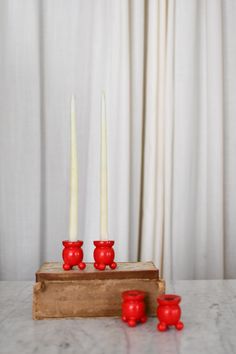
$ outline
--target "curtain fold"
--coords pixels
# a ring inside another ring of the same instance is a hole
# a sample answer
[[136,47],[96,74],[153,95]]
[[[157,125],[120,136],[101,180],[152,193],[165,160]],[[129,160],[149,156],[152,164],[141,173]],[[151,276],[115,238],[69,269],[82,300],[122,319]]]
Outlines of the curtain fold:
[[3,0],[0,4],[0,251],[0,279],[33,279],[35,272],[43,261],[61,261],[61,241],[68,238],[69,182],[69,104],[72,93],[76,96],[79,173],[79,238],[84,240],[85,261],[93,261],[93,240],[99,238],[100,99],[102,90],[106,92],[108,133],[108,150],[109,236],[115,240],[116,261],[154,260],[164,278],[185,279],[232,278],[236,276],[235,246],[236,174],[236,119],[236,47],[234,36],[236,29],[236,3],[231,0],[97,0],[69,0],[31,1]]
[[164,134],[165,130],[164,125],[164,102],[166,71],[166,33],[167,5],[166,1],[149,1],[147,9],[148,26],[147,29],[147,67],[145,92],[146,96],[144,150],[144,178],[143,180],[144,196],[142,208],[142,234],[146,237],[142,237],[141,246],[141,258],[148,258],[153,259],[158,268],[162,269],[163,263],[164,231]]

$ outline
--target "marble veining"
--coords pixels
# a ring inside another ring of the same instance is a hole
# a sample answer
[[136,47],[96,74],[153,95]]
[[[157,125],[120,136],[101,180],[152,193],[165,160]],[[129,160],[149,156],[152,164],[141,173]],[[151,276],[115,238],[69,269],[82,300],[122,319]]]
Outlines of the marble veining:
[[179,333],[174,329],[164,333],[156,332],[157,318],[149,318],[147,324],[139,325],[135,328],[130,328],[119,319],[115,318],[69,319],[33,321],[31,317],[32,307],[32,282],[0,282],[0,353],[5,354],[21,353],[54,354],[64,353],[95,354],[109,353],[116,354],[144,353],[151,354],[173,354],[177,353],[184,354],[203,354],[207,353],[222,354],[236,354],[236,280],[210,280],[206,281],[177,281],[166,287],[168,291],[182,295],[182,319],[185,324],[185,329]]

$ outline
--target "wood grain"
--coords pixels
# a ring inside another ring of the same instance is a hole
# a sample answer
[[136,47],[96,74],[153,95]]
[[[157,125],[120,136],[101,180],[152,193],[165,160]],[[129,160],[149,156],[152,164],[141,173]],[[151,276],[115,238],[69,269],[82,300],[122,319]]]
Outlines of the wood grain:
[[100,271],[95,269],[92,263],[87,263],[85,270],[81,271],[76,267],[72,270],[68,271],[64,271],[62,267],[62,263],[56,262],[48,262],[43,264],[41,268],[36,272],[36,281],[55,280],[84,280],[101,279],[99,280],[108,279],[124,279],[122,278],[130,279],[134,278],[139,279],[147,278],[148,279],[158,279],[159,275],[159,271],[155,266],[153,262],[118,262],[115,271],[108,268],[104,271]]
[[146,300],[147,314],[151,316],[156,316],[156,300],[157,296],[165,291],[165,285],[164,281],[158,278],[158,271],[152,262],[141,263],[118,263],[118,269],[114,271],[108,270],[103,272],[95,270],[92,264],[88,265],[86,271],[73,270],[68,272],[62,271],[60,263],[45,263],[36,274],[36,282],[33,289],[33,319],[56,318],[81,317],[90,317],[121,316],[121,293],[126,290],[136,289],[145,291],[147,294]]

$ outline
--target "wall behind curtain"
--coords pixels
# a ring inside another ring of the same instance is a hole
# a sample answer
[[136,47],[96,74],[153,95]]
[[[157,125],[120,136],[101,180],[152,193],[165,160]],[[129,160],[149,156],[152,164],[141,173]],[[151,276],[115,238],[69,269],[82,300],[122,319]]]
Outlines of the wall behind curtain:
[[167,278],[216,278],[236,276],[235,237],[236,188],[234,182],[236,175],[235,149],[236,145],[235,123],[236,61],[235,26],[236,4],[233,0],[215,1],[180,0],[158,1],[63,0],[33,1],[2,0],[0,7],[0,279],[32,279],[36,270],[43,261],[61,261],[61,240],[68,238],[69,174],[69,106],[71,93],[75,93],[78,123],[79,187],[79,235],[85,242],[84,248],[86,261],[92,261],[93,240],[99,237],[99,189],[100,99],[102,90],[106,91],[109,149],[109,230],[111,238],[115,239],[117,260],[154,260]]

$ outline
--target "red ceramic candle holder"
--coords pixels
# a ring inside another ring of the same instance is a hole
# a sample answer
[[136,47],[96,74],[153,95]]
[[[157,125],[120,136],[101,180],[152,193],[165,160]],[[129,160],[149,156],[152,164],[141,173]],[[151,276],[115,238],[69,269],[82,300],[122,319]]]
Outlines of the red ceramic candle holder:
[[93,242],[95,246],[94,253],[94,258],[95,262],[94,263],[94,267],[98,270],[105,270],[106,266],[108,266],[112,269],[115,269],[117,266],[116,262],[114,262],[115,254],[113,247],[114,243],[114,241],[95,241]]
[[83,261],[83,251],[82,249],[83,241],[71,241],[65,240],[67,241],[62,241],[62,243],[64,247],[62,254],[63,259],[64,261],[63,268],[64,270],[68,270],[72,269],[73,266],[78,266],[81,270],[85,269],[86,265]]
[[130,290],[122,293],[123,302],[122,305],[122,320],[127,323],[130,327],[132,327],[136,326],[137,322],[145,323],[147,321],[147,317],[145,311],[145,304],[144,299],[146,294],[142,291],[136,290]]
[[169,325],[170,326],[174,326],[178,330],[182,330],[184,326],[184,324],[180,321],[181,313],[181,309],[179,305],[181,298],[180,296],[171,294],[166,294],[159,296],[157,299],[158,305],[157,312],[157,316],[160,322],[158,323],[157,328],[160,331],[166,331]]

